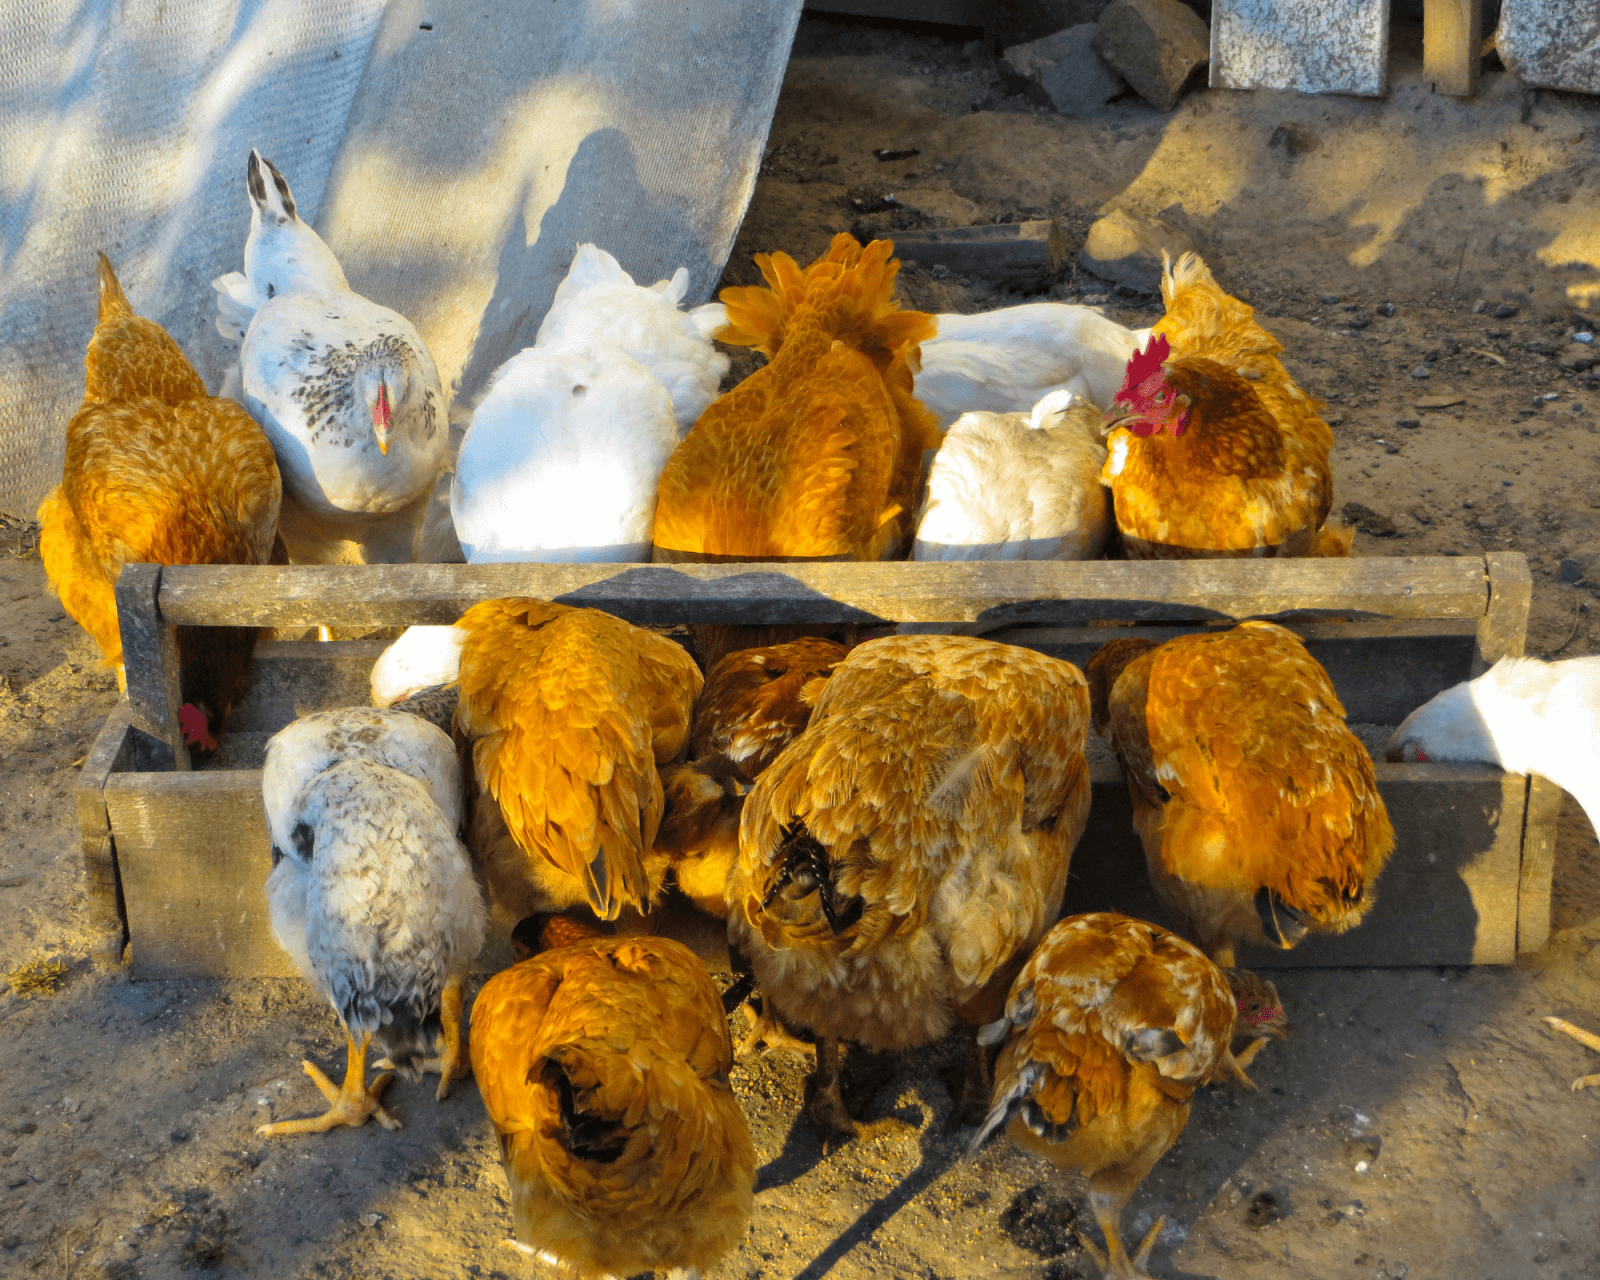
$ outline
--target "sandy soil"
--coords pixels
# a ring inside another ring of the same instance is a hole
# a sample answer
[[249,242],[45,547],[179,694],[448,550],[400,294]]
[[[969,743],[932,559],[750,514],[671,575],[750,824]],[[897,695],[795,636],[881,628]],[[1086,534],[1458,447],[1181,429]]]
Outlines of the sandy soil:
[[[1563,373],[1553,360],[1596,293],[1586,169],[1600,112],[1591,100],[1528,92],[1497,72],[1467,104],[1429,98],[1419,86],[1415,30],[1400,31],[1392,97],[1383,102],[1196,91],[1167,117],[1128,97],[1087,120],[1063,120],[1014,95],[958,41],[806,18],[780,104],[769,159],[726,281],[751,281],[750,252],[783,247],[805,260],[833,234],[1056,214],[1079,234],[1108,201],[1169,218],[1186,229],[1226,285],[1261,309],[1303,385],[1330,404],[1338,495],[1391,519],[1392,536],[1359,535],[1359,556],[1521,549],[1536,572],[1530,652],[1568,656],[1596,651],[1592,595],[1562,562],[1600,549],[1595,383]],[[514,1277],[538,1272],[509,1249],[506,1186],[471,1082],[438,1106],[427,1088],[397,1084],[390,1096],[404,1131],[340,1131],[321,1139],[263,1142],[251,1134],[263,1119],[309,1113],[317,1096],[296,1065],[304,1054],[337,1071],[343,1048],[334,1017],[296,981],[137,984],[90,963],[73,796],[76,767],[116,694],[90,643],[48,594],[27,524],[0,526],[0,751],[0,948],[9,971],[42,959],[65,963],[59,989],[24,999],[16,972],[0,994],[0,1276]],[[1600,1102],[1567,1086],[1600,1062],[1538,1020],[1551,1012],[1598,1024],[1600,865],[1588,823],[1570,802],[1563,816],[1550,947],[1505,969],[1293,972],[1277,979],[1297,1031],[1257,1060],[1258,1095],[1205,1092],[1182,1139],[1137,1194],[1124,1227],[1132,1240],[1165,1213],[1154,1273],[1195,1277],[1577,1277],[1600,1275],[1600,1235],[1590,1182],[1600,1185]],[[920,1133],[824,1153],[798,1111],[803,1067],[780,1055],[735,1071],[764,1168],[748,1244],[718,1272],[727,1277],[1093,1277],[1070,1232],[1084,1188],[1002,1142],[960,1163],[962,1135],[945,1134],[954,1044],[891,1061],[869,1115],[898,1114]],[[963,311],[1012,301],[971,282],[910,277],[906,294],[920,305]],[[1154,299],[1111,295],[1117,318],[1148,324]],[[1106,298],[1104,284],[1073,276],[1052,297]],[[1445,411],[1418,411],[1416,397],[1449,390],[1465,398]],[[894,193],[896,207],[864,216],[849,203]],[[885,165],[871,151],[907,145],[921,154]]]

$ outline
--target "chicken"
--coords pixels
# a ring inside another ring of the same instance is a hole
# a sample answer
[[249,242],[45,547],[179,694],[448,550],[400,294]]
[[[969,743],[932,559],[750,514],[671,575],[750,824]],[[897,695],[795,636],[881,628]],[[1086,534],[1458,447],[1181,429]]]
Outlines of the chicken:
[[463,798],[459,765],[449,736],[417,717],[391,710],[349,708],[303,716],[269,740],[262,784],[274,859],[267,887],[273,934],[303,975],[334,1007],[347,1033],[347,1069],[341,1088],[307,1060],[302,1065],[331,1105],[323,1116],[266,1125],[257,1130],[262,1137],[325,1131],[339,1125],[359,1126],[374,1116],[385,1129],[399,1127],[380,1102],[391,1075],[364,1080],[368,1049],[375,1044],[393,1068],[415,1080],[425,1068],[439,1071],[438,1100],[447,1096],[450,1082],[465,1074],[460,1032],[463,981],[484,940],[486,915],[467,851],[459,837]]
[[729,1080],[733,1052],[722,1005],[707,973],[687,947],[660,937],[614,937],[581,941],[538,954],[494,976],[481,991],[473,1009],[472,1065],[484,1102],[499,1136],[517,1242],[575,1277],[625,1276],[669,1267],[696,1278],[739,1244],[754,1207],[755,1152]]
[[756,256],[768,286],[723,290],[730,325],[717,335],[722,341],[760,349],[771,361],[710,406],[669,460],[659,482],[654,554],[657,561],[822,558],[865,560],[890,558],[907,541],[924,451],[937,443],[938,425],[913,396],[911,364],[918,342],[933,335],[933,319],[924,313],[898,311],[891,297],[898,265],[890,241],[874,241],[864,249],[850,235],[839,234],[825,256],[801,271],[785,253]]
[[1328,454],[1334,440],[1316,405],[1292,380],[1278,358],[1282,345],[1253,321],[1253,309],[1224,293],[1197,255],[1185,253],[1174,268],[1169,261],[1161,282],[1166,311],[1148,346],[1129,360],[1123,382],[1105,419],[1109,435],[1103,482],[1110,487],[1126,553],[1131,559],[1347,555],[1352,531],[1325,527],[1333,499]]
[[618,350],[533,347],[522,350],[496,372],[462,441],[450,490],[451,514],[467,562],[649,562],[658,480],[680,438],[669,394],[643,365]]
[[731,359],[713,346],[712,337],[727,321],[726,306],[712,302],[685,312],[679,308],[689,288],[689,269],[681,266],[672,278],[647,287],[636,284],[615,257],[592,244],[581,244],[536,334],[535,347],[620,351],[644,367],[669,394],[679,435],[687,431],[716,396]]
[[701,910],[726,919],[726,881],[737,856],[739,822],[748,788],[787,744],[805,728],[824,683],[846,651],[843,645],[820,638],[804,638],[784,644],[751,649],[727,655],[712,667],[694,707],[688,761],[661,769],[665,805],[654,848],[670,858],[679,887]]
[[224,338],[240,340],[239,375],[244,403],[273,444],[283,476],[282,533],[291,559],[298,563],[403,563],[415,560],[427,505],[447,450],[446,403],[431,354],[406,318],[351,291],[339,263],[314,230],[299,219],[289,185],[277,169],[252,149],[246,175],[252,214],[243,272],[217,277],[217,328]]
[[1387,757],[1394,761],[1433,762],[1475,761],[1498,765],[1507,771],[1536,774],[1563,788],[1581,804],[1594,830],[1600,835],[1600,655],[1549,662],[1527,657],[1504,657],[1483,675],[1445,690],[1406,717],[1388,742]]
[[470,844],[482,867],[495,910],[515,919],[585,903],[602,921],[648,914],[659,897],[668,864],[653,848],[663,804],[659,767],[679,759],[687,746],[692,707],[704,681],[687,652],[672,641],[603,613],[528,599],[501,599],[475,605],[455,624],[467,635],[461,647],[456,727],[471,781]]
[[370,673],[370,694],[372,706],[380,708],[394,707],[421,716],[448,733],[452,726],[457,701],[460,652],[466,633],[454,626],[411,626],[383,651]]
[[744,805],[738,862],[728,887],[730,941],[748,957],[762,992],[786,1021],[815,1032],[820,1044],[807,1109],[815,1123],[852,1135],[864,1131],[844,1108],[838,1076],[838,1041],[851,1040],[877,1051],[913,1048],[941,1037],[957,1018],[975,1026],[996,1017],[1014,975],[1059,909],[1071,854],[1087,820],[1091,786],[1083,752],[1089,707],[1084,677],[1070,664],[1034,652],[964,636],[892,636],[862,644],[834,669],[807,727],[760,776]]
[[915,394],[941,425],[948,425],[967,412],[1025,413],[1050,393],[1067,389],[1101,410],[1110,405],[1129,359],[1146,342],[1149,330],[1131,331],[1089,307],[1047,302],[1025,304],[972,315],[938,314],[937,335],[921,343],[920,368],[915,375]]
[[[126,683],[114,587],[125,564],[265,564],[272,557],[281,497],[281,481],[271,447],[250,416],[232,401],[208,396],[199,375],[165,331],[155,322],[135,315],[107,258],[99,257],[99,319],[85,356],[86,384],[83,405],[68,424],[63,479],[39,507],[40,549],[46,572],[66,611],[93,637],[124,688]],[[178,628],[182,732],[191,747],[212,751],[234,705],[247,687],[257,628]]]
[[[1054,926],[1017,976],[1000,1019],[982,1029],[982,1043],[1004,1043],[996,1066],[992,1108],[970,1144],[971,1155],[1000,1127],[1020,1147],[1088,1177],[1090,1206],[1105,1238],[1104,1253],[1080,1233],[1080,1240],[1111,1278],[1142,1277],[1165,1219],[1157,1219],[1131,1258],[1122,1244],[1119,1227],[1122,1212],[1141,1181],[1176,1141],[1186,1124],[1195,1087],[1237,1072],[1228,1047],[1235,1028],[1237,1001],[1226,976],[1195,947],[1157,926],[1113,913],[1071,916]],[[1262,1024],[1281,1022],[1281,1008],[1262,1013]]]
[[1028,414],[977,411],[964,414],[949,427],[933,460],[911,556],[916,560],[1076,560],[1097,558],[1104,548],[1111,526],[1108,496],[1098,479],[1106,456],[1099,434],[1100,412],[1070,391],[1054,391],[1039,401]]
[[1109,722],[1113,744],[1126,776],[1150,876],[1158,896],[1212,961],[1232,968],[1237,944],[1246,940],[1290,949],[1310,931],[1342,933],[1360,922],[1375,900],[1374,885],[1394,845],[1394,835],[1368,753],[1344,723],[1344,710],[1326,673],[1293,633],[1272,623],[1246,622],[1224,632],[1181,636],[1158,646],[1146,641],[1114,641],[1093,655],[1088,668],[1097,724]]

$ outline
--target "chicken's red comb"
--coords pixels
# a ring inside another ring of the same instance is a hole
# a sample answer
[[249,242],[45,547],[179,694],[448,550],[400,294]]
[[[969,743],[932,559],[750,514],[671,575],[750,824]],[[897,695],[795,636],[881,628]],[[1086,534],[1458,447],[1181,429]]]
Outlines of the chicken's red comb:
[[1127,363],[1124,381],[1116,399],[1129,394],[1149,377],[1159,371],[1170,355],[1170,345],[1164,334],[1155,334],[1143,351],[1136,351]]
[[211,735],[205,713],[191,703],[185,703],[180,708],[178,716],[181,728],[188,744],[210,751],[216,749],[218,744]]

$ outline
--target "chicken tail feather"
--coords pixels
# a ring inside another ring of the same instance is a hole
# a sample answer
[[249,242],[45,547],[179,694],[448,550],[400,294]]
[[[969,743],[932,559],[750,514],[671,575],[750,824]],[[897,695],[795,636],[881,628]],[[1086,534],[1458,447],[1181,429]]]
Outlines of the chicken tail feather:
[[1025,1065],[1012,1080],[1009,1087],[995,1097],[991,1108],[969,1143],[965,1153],[967,1159],[973,1158],[993,1134],[1002,1128],[1030,1102],[1033,1090],[1044,1076],[1046,1068],[1042,1063],[1032,1062]]
[[98,255],[99,294],[98,319],[103,324],[109,317],[133,314],[132,307],[122,289],[109,260],[103,252]]

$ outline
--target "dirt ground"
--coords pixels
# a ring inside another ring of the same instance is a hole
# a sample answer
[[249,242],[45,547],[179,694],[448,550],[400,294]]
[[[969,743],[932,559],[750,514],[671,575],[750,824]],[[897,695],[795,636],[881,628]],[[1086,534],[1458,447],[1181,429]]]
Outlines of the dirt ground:
[[[725,281],[751,281],[750,253],[781,247],[806,260],[838,229],[874,231],[1058,215],[1078,237],[1107,202],[1165,217],[1193,238],[1224,285],[1259,308],[1301,384],[1325,401],[1335,429],[1337,504],[1357,503],[1391,522],[1392,534],[1357,536],[1358,556],[1524,551],[1535,570],[1530,653],[1569,656],[1596,651],[1594,593],[1580,580],[1600,542],[1596,381],[1561,371],[1554,358],[1600,302],[1600,246],[1589,183],[1600,106],[1588,99],[1526,90],[1498,71],[1468,103],[1429,97],[1421,86],[1416,29],[1398,29],[1391,96],[1383,101],[1195,91],[1165,117],[1130,96],[1076,121],[1034,108],[957,38],[806,17],[784,87],[768,159]],[[12,975],[0,993],[0,1275],[59,1278],[257,1275],[302,1278],[519,1277],[541,1272],[510,1249],[506,1184],[472,1083],[436,1106],[430,1088],[396,1084],[389,1098],[406,1127],[266,1143],[252,1127],[320,1103],[297,1062],[343,1063],[336,1020],[298,980],[139,984],[91,963],[73,793],[77,764],[115,699],[115,681],[45,587],[29,525],[5,520],[0,565],[0,950]],[[1563,813],[1550,946],[1508,968],[1290,971],[1277,978],[1296,1033],[1257,1060],[1258,1094],[1204,1091],[1183,1138],[1137,1193],[1124,1226],[1133,1241],[1162,1213],[1156,1276],[1498,1279],[1600,1277],[1600,1099],[1567,1086],[1600,1061],[1539,1021],[1548,1012],[1600,1027],[1600,863],[1588,823],[1570,801]],[[1085,1188],[1001,1141],[964,1163],[942,1071],[957,1060],[948,1044],[896,1060],[869,1113],[910,1120],[920,1133],[824,1152],[798,1113],[803,1065],[782,1055],[740,1065],[733,1076],[764,1166],[748,1243],[717,1272],[725,1277],[910,1277],[933,1280],[1095,1276],[1070,1233]],[[907,297],[934,310],[971,310],[1016,301],[975,283],[907,273]],[[1101,302],[1128,324],[1149,324],[1159,303],[1070,275],[1049,296]],[[62,961],[55,991],[32,991],[21,966]],[[1461,404],[1419,411],[1417,397],[1456,392]],[[873,150],[910,147],[917,156],[882,164]]]

